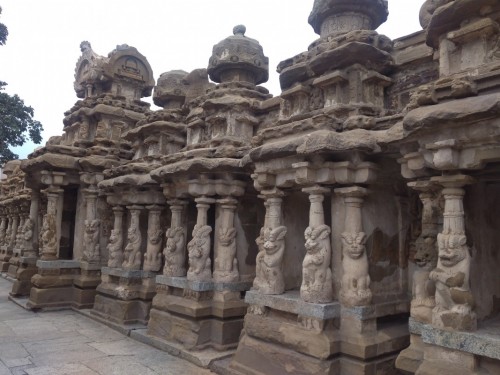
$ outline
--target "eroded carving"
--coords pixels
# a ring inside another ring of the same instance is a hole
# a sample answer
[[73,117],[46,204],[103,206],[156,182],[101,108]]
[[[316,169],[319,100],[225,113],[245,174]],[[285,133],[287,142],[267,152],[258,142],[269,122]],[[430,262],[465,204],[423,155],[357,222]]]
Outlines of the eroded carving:
[[332,275],[330,267],[331,260],[330,229],[327,225],[321,225],[315,228],[308,227],[305,232],[305,238],[306,240],[305,247],[307,251],[303,263],[303,278],[300,293],[302,299],[307,302],[314,303],[326,303],[331,301],[333,296]]
[[261,230],[261,234],[256,241],[259,247],[259,252],[256,259],[256,277],[253,283],[253,288],[263,294],[282,294],[285,289],[284,279],[282,267],[282,263],[285,247],[285,236],[288,229],[284,226],[279,226],[273,229],[267,228]]
[[56,219],[53,214],[48,213],[43,216],[43,223],[41,233],[41,237],[42,259],[53,259],[57,258],[57,248]]
[[200,225],[196,224],[193,230],[193,239],[188,243],[189,265],[189,269],[187,275],[188,280],[199,281],[207,281],[211,279],[212,275],[211,271],[210,248],[211,244],[210,233],[212,232],[212,228],[207,225]]
[[98,262],[100,258],[99,244],[100,226],[100,221],[96,219],[92,220],[85,220],[84,245],[84,250],[83,254],[84,256],[84,260],[91,262]]
[[123,237],[121,229],[113,229],[111,232],[108,243],[107,248],[109,256],[108,263],[108,267],[117,268],[122,266],[124,260],[124,256],[122,248],[123,246]]
[[214,280],[222,282],[230,282],[238,280],[239,276],[238,267],[238,262],[236,258],[236,228],[221,228],[219,231],[219,248],[218,255],[215,261]]
[[164,251],[165,261],[165,265],[163,271],[164,276],[179,277],[186,276],[186,270],[185,263],[186,259],[185,254],[185,232],[183,227],[176,227],[174,228],[169,228],[166,233],[166,237],[167,239]]

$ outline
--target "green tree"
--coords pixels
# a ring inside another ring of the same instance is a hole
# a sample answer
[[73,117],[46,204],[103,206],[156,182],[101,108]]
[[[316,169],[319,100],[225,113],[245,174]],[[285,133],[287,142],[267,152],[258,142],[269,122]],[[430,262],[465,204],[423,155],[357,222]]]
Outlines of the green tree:
[[[32,107],[25,105],[23,100],[17,95],[12,96],[4,92],[4,88],[7,84],[4,82],[0,81],[0,166],[10,160],[19,158],[18,156],[8,149],[11,146],[21,146],[30,139],[38,145],[42,140],[41,132],[43,128],[41,123],[33,119],[34,111]],[[5,45],[8,34],[8,28],[2,23],[0,23],[0,45]],[[0,6],[0,15],[2,10]]]

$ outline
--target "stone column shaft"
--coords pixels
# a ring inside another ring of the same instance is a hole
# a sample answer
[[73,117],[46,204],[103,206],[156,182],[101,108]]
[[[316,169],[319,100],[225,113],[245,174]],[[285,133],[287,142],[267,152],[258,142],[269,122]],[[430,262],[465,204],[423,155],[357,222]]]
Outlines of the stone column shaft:
[[235,213],[238,201],[233,198],[230,197],[222,199],[216,201],[219,215],[216,226],[218,232],[215,237],[214,254],[215,259],[214,274],[214,280],[222,282],[233,282],[239,280],[239,274],[236,256],[237,252],[236,231],[234,224]]
[[123,268],[131,270],[140,270],[141,266],[141,254],[142,236],[140,228],[140,213],[143,208],[142,206],[126,206],[130,213],[130,223],[129,228],[127,234],[127,244],[125,248],[124,260],[123,264]]
[[181,200],[169,200],[167,202],[171,211],[171,225],[166,234],[166,238],[167,242],[164,249],[165,265],[162,273],[166,276],[175,277],[181,277],[186,276],[187,271],[185,266],[186,260],[186,238],[187,234],[186,223],[186,207],[188,202]]
[[152,271],[156,272],[160,270],[162,265],[162,256],[161,252],[162,238],[163,233],[160,226],[160,218],[162,207],[158,205],[146,206],[149,211],[148,218],[148,240],[146,252],[144,256],[144,262],[143,269],[146,271]]
[[323,209],[324,194],[328,194],[330,190],[319,186],[312,187],[303,189],[303,192],[309,194],[310,207],[309,214],[309,225],[305,232],[305,243],[306,253],[303,263],[303,276],[300,292],[301,298],[305,301],[311,303],[330,303],[333,299],[333,283],[331,267],[331,241],[330,236],[331,230],[329,226],[325,225],[324,208]]

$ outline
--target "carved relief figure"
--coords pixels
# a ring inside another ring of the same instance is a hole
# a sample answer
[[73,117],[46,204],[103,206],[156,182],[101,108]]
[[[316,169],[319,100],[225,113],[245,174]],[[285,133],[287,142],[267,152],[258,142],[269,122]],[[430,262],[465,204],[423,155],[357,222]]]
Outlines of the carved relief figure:
[[422,236],[417,239],[416,244],[417,251],[414,259],[418,269],[414,272],[413,277],[412,294],[413,298],[411,302],[411,316],[417,320],[426,323],[430,323],[432,319],[432,310],[435,306],[435,285],[433,281],[429,279],[430,271],[436,267],[437,257],[436,241],[434,237],[426,237]]
[[108,253],[109,254],[108,267],[118,268],[118,267],[122,266],[123,262],[123,257],[124,259],[122,248],[123,244],[122,231],[118,229],[112,229],[111,233],[107,247]]
[[43,219],[43,223],[41,233],[41,243],[42,253],[44,257],[53,258],[57,257],[57,252],[56,219],[53,214],[45,214]]
[[360,306],[370,304],[372,295],[370,288],[370,277],[368,271],[368,262],[365,245],[366,241],[366,234],[363,232],[354,233],[344,232],[341,236],[343,251],[343,257],[342,264],[344,273],[342,277],[340,296],[344,304],[350,306]]
[[162,264],[162,252],[161,254],[162,236],[163,233],[159,227],[159,226],[151,230],[148,230],[148,239],[147,250],[144,256],[144,264],[143,269],[149,271],[160,271]]
[[474,306],[474,299],[469,286],[470,267],[471,259],[464,234],[457,234],[439,233],[437,238],[438,243],[439,255],[437,267],[430,274],[430,279],[436,282],[436,306],[433,311],[432,324],[438,327],[459,330],[471,330],[475,329],[475,314],[472,310]]
[[176,227],[174,228],[169,228],[166,234],[167,242],[164,250],[165,264],[163,274],[167,276],[178,277],[186,276],[185,259],[185,236],[183,227]]
[[262,243],[259,247],[259,253],[256,262],[256,277],[253,284],[253,288],[263,294],[282,294],[285,289],[282,267],[282,263],[285,247],[285,236],[288,229],[284,226],[280,226],[274,229],[268,228],[261,230],[261,238]]
[[211,280],[211,261],[209,257],[210,253],[210,233],[212,232],[212,228],[207,225],[195,225],[193,232],[193,239],[188,243],[189,265],[189,269],[187,275],[188,280],[203,281]]
[[84,246],[84,259],[88,261],[99,261],[99,243],[100,225],[100,221],[96,219],[92,220],[85,220]]
[[321,225],[315,228],[308,227],[305,232],[305,238],[306,240],[305,247],[307,251],[303,263],[303,277],[300,294],[303,301],[313,303],[326,303],[332,301],[333,295],[332,273],[330,267],[331,260],[330,229],[327,225]]
[[34,226],[33,220],[31,218],[27,218],[24,224],[23,229],[23,249],[26,251],[32,251],[33,247],[32,244],[32,240],[34,232],[33,230]]
[[219,232],[219,248],[217,257],[215,261],[214,280],[225,282],[231,282],[239,279],[238,264],[236,257],[236,228],[221,228]]
[[2,220],[0,228],[0,246],[2,246],[4,245],[4,241],[6,237],[6,229],[5,225],[6,221],[4,220]]
[[128,230],[127,238],[128,242],[125,248],[124,260],[123,264],[123,268],[131,270],[139,270],[141,267],[141,255],[140,251],[142,238],[139,228],[136,226],[131,225],[131,226]]

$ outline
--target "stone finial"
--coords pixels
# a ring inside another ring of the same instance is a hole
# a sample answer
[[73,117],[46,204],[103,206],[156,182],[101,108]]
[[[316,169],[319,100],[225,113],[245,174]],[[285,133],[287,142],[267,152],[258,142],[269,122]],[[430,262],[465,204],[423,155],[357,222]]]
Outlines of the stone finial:
[[262,47],[257,40],[245,36],[246,28],[244,25],[238,25],[233,28],[233,35],[223,40],[214,46],[212,55],[209,61],[208,73],[212,81],[219,83],[230,82],[246,82],[258,85],[267,81],[269,76],[269,59],[264,55]]
[[308,20],[315,32],[322,37],[326,37],[333,34],[341,34],[356,30],[374,30],[387,20],[388,14],[388,4],[387,0],[315,0],[313,8]]

